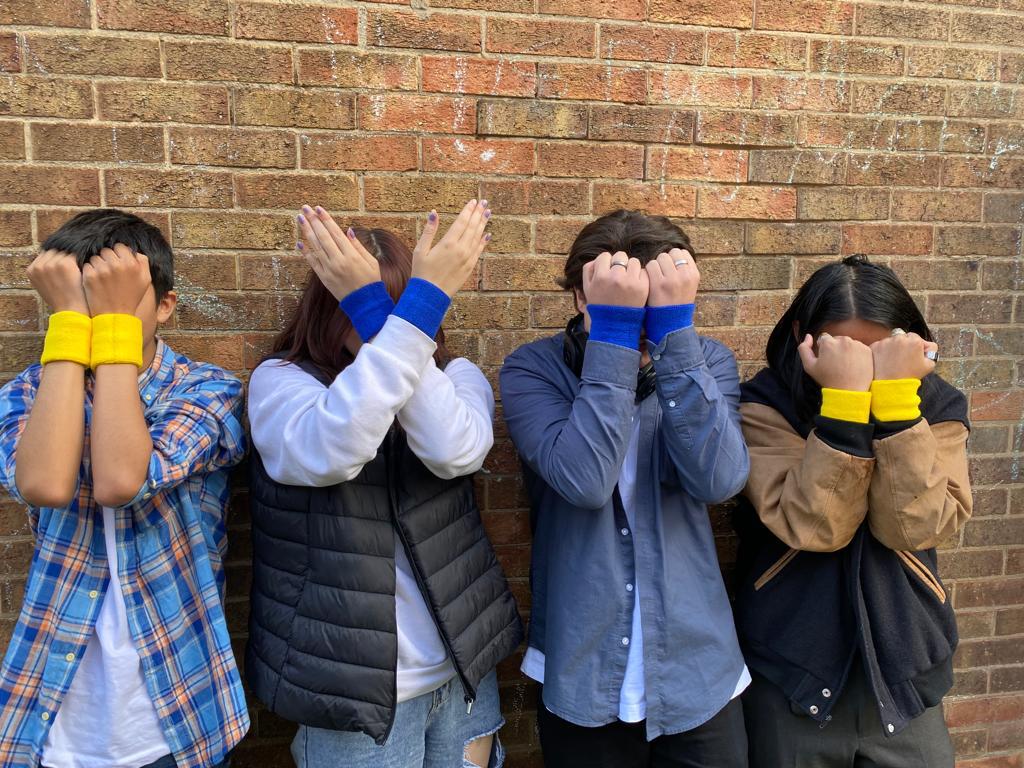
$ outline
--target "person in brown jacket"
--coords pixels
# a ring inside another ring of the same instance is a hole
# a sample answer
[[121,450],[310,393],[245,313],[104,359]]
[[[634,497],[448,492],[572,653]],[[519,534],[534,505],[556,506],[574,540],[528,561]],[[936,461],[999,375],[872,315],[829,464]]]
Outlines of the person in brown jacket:
[[824,768],[834,766],[910,768],[953,768],[953,753],[940,702],[952,683],[952,657],[957,641],[954,613],[937,571],[936,546],[954,534],[970,516],[972,506],[966,451],[968,429],[966,397],[934,372],[938,349],[923,317],[894,272],[861,256],[852,256],[819,269],[806,282],[772,332],[767,347],[768,367],[741,386],[741,419],[752,468],[733,520],[740,536],[736,619],[741,645],[754,680],[744,697],[752,768]]

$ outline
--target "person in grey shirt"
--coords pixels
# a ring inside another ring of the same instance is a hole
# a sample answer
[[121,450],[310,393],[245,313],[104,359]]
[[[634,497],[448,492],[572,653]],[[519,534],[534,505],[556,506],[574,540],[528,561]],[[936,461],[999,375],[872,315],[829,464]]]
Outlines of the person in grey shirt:
[[522,346],[506,359],[500,378],[505,420],[524,466],[534,536],[531,571],[532,612],[523,673],[541,683],[538,720],[546,767],[747,766],[747,743],[739,695],[750,681],[738,644],[729,601],[722,580],[706,505],[730,498],[744,488],[750,463],[738,422],[739,380],[734,356],[724,345],[695,333],[693,317],[699,275],[688,236],[667,218],[619,209],[590,223],[578,234],[566,261],[563,286],[572,291],[579,311],[563,333]]

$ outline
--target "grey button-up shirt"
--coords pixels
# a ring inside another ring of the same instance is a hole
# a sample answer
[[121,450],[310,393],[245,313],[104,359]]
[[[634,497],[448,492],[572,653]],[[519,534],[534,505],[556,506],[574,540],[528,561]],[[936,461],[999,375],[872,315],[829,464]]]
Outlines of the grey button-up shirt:
[[613,494],[630,441],[640,352],[613,344],[588,341],[581,379],[564,363],[562,334],[523,346],[506,359],[500,379],[505,419],[524,466],[534,525],[531,573],[532,599],[529,645],[545,653],[544,705],[553,713],[576,724],[594,727],[615,721],[629,649],[621,640],[630,635],[635,596],[624,585],[635,582],[640,592],[648,739],[692,729],[709,720],[731,699],[744,666],[718,561],[706,504],[722,501],[740,492],[746,481],[750,463],[739,425],[739,380],[733,353],[716,341],[699,337],[692,327],[672,332],[650,350],[657,374],[657,397],[648,397],[641,405],[634,527],[615,508]]

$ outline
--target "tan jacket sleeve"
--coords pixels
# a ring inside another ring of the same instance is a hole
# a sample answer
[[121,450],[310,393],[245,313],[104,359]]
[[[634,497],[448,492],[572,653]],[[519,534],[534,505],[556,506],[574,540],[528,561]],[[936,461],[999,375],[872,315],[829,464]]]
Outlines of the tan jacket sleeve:
[[868,513],[868,494],[875,460],[851,455],[833,448],[822,441],[812,432],[806,441],[791,427],[781,414],[768,406],[754,403],[743,403],[740,408],[743,432],[748,446],[751,466],[748,482],[743,492],[756,509],[761,520],[772,533],[790,547],[801,550],[828,552],[843,548],[849,543]]
[[929,425],[923,418],[915,426],[873,443],[876,464],[869,491],[869,527],[875,538],[890,549],[916,551],[935,547],[959,529],[971,517],[972,505],[966,446],[969,431],[961,422],[952,421]]

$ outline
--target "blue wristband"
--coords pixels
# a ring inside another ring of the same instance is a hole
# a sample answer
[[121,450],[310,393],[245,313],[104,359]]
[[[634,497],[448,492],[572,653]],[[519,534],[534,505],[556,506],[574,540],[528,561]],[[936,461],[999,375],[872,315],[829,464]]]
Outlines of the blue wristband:
[[393,310],[395,305],[383,281],[378,281],[362,287],[345,296],[339,303],[340,309],[345,312],[363,342],[367,342],[379,332]]
[[434,284],[420,278],[411,278],[405,290],[396,305],[393,313],[420,329],[424,334],[433,339],[439,330],[445,315],[451,303],[450,297]]
[[591,321],[590,340],[614,344],[636,350],[639,346],[639,338],[644,319],[644,308],[613,305],[600,305],[590,304],[587,308]]
[[653,307],[647,307],[644,325],[646,332],[647,338],[655,344],[659,344],[665,336],[674,331],[693,325],[693,320],[695,309],[695,303]]

